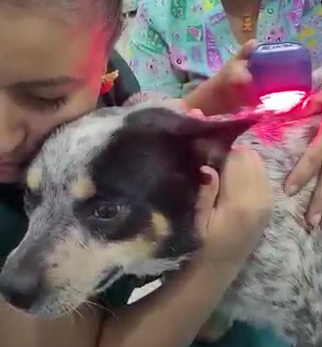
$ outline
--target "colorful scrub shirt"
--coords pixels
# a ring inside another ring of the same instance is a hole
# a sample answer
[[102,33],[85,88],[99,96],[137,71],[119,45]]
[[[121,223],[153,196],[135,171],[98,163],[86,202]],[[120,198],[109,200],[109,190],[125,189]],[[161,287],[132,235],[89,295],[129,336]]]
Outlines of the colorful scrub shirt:
[[[139,7],[134,26],[131,33],[130,64],[144,91],[157,91],[165,93],[172,97],[180,97],[192,89],[203,80],[217,73],[227,60],[231,59],[240,47],[231,31],[224,9],[220,0],[139,0]],[[271,41],[276,42],[284,40],[300,42],[308,47],[311,53],[313,70],[322,66],[322,6],[320,0],[262,0],[257,27],[257,38],[258,42]]]

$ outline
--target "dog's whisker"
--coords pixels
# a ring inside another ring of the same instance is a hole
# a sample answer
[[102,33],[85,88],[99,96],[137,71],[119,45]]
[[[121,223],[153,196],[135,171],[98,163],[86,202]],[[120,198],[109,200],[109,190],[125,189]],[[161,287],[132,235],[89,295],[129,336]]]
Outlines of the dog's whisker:
[[87,299],[85,303],[91,307],[93,306],[98,308],[104,311],[105,311],[114,318],[116,319],[117,318],[117,314],[108,307],[107,306],[107,305],[104,306],[95,302],[88,300]]

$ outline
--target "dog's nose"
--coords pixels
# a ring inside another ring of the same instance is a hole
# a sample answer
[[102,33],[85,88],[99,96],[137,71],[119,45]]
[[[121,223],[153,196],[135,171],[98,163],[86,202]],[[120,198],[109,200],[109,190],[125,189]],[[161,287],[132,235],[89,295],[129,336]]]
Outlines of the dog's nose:
[[3,296],[9,303],[17,308],[24,310],[29,310],[38,298],[40,290],[40,279],[35,272],[29,271],[19,272],[9,271],[0,274],[0,292]]

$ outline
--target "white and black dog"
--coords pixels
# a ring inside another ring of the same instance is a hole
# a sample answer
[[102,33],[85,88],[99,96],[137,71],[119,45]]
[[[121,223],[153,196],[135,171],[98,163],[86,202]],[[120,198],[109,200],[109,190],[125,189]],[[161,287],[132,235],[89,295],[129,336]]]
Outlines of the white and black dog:
[[[43,316],[56,316],[76,307],[113,283],[124,274],[134,274],[138,276],[153,275],[176,269],[202,244],[194,227],[195,207],[199,185],[199,167],[209,162],[219,170],[233,141],[249,145],[261,155],[267,165],[275,195],[275,203],[272,217],[259,242],[242,271],[228,290],[224,299],[217,309],[232,320],[236,319],[258,324],[269,324],[298,347],[322,347],[322,233],[306,234],[303,216],[315,183],[311,181],[302,192],[294,197],[287,197],[282,190],[283,180],[304,152],[317,130],[321,118],[317,116],[296,122],[281,118],[274,118],[274,127],[269,119],[254,118],[209,122],[186,116],[184,110],[176,110],[164,101],[158,104],[146,102],[132,107],[100,109],[61,128],[47,141],[27,172],[26,210],[30,219],[29,228],[23,240],[7,259],[0,275],[0,291],[9,302],[27,312]],[[279,140],[272,139],[278,127],[280,134]],[[266,137],[257,135],[267,129]]]

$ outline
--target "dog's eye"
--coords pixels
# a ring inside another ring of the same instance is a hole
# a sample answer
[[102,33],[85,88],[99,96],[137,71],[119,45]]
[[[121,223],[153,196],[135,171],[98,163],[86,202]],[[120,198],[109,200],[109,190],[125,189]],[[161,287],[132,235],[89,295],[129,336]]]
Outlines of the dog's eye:
[[121,206],[117,204],[114,204],[106,203],[97,207],[94,212],[94,216],[99,219],[106,220],[110,220],[116,217],[120,211],[121,210]]

